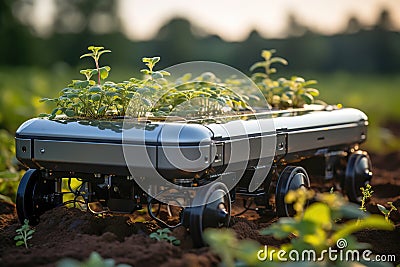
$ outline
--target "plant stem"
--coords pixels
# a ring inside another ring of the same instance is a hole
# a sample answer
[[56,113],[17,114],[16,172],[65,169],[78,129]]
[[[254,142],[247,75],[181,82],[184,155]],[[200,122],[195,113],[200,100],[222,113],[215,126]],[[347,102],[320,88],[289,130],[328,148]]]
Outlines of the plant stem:
[[26,248],[27,249],[28,249],[27,240],[27,232],[23,231],[22,234],[24,242],[24,244]]
[[98,60],[95,59],[96,68],[98,72],[98,84],[100,87],[101,81],[101,77],[99,65]]

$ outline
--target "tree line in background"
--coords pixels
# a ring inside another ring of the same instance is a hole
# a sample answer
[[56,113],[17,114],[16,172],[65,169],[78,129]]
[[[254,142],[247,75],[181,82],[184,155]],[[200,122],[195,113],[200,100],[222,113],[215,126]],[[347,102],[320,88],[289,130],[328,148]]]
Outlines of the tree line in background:
[[[67,1],[57,0],[57,13],[50,36],[40,38],[29,25],[26,10],[29,10],[29,0],[0,1],[0,49],[2,53],[0,60],[0,66],[36,66],[44,68],[53,67],[59,63],[75,66],[80,65],[77,51],[84,51],[89,44],[101,45],[113,50],[113,56],[105,60],[107,64],[133,69],[142,57],[159,55],[163,57],[162,68],[181,62],[197,60],[212,60],[230,65],[247,73],[251,63],[257,61],[261,50],[268,48],[277,49],[281,55],[289,60],[291,71],[307,71],[330,72],[339,70],[366,73],[394,73],[400,71],[400,33],[393,31],[389,11],[383,10],[379,19],[374,27],[367,28],[355,18],[350,19],[346,30],[342,33],[330,36],[315,33],[299,23],[294,16],[289,16],[287,29],[288,37],[284,39],[266,39],[254,30],[244,42],[227,42],[215,35],[200,36],[194,33],[192,25],[186,19],[175,18],[161,28],[155,39],[148,41],[133,41],[126,38],[121,31],[120,23],[117,18],[114,1],[99,0],[94,5],[92,1]],[[101,19],[106,22],[107,27],[98,23]]]

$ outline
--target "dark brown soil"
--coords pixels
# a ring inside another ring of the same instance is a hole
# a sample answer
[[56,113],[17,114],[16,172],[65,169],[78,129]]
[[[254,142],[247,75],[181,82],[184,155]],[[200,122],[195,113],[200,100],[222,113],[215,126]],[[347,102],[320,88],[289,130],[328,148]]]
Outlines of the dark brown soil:
[[[219,261],[218,257],[212,254],[208,248],[193,249],[190,238],[186,233],[186,229],[176,228],[172,234],[182,241],[181,246],[177,247],[165,242],[157,242],[147,236],[158,227],[152,222],[143,223],[133,222],[137,217],[125,215],[108,215],[100,217],[71,208],[60,207],[46,212],[41,218],[41,223],[35,227],[36,231],[30,241],[31,246],[28,250],[23,247],[16,247],[13,239],[16,230],[20,225],[17,219],[14,205],[3,201],[0,205],[0,266],[55,266],[60,259],[67,257],[83,260],[89,257],[91,251],[96,251],[104,258],[113,258],[118,263],[125,263],[134,266],[217,266]],[[394,205],[400,209],[400,152],[387,155],[371,155],[374,166],[374,177],[372,183],[374,194],[368,206],[368,210],[373,213],[380,213],[376,207],[377,203],[384,204],[388,201],[393,201]],[[272,213],[261,217],[254,212],[248,212],[241,216],[233,218],[231,227],[240,239],[247,238],[256,240],[262,244],[277,246],[283,242],[268,236],[262,236],[257,232],[277,220]],[[381,254],[395,254],[398,262],[400,261],[400,214],[398,210],[392,213],[391,218],[397,225],[395,230],[391,232],[385,231],[365,230],[355,234],[359,241],[370,243],[374,252]],[[241,211],[241,207],[234,207],[233,214]]]

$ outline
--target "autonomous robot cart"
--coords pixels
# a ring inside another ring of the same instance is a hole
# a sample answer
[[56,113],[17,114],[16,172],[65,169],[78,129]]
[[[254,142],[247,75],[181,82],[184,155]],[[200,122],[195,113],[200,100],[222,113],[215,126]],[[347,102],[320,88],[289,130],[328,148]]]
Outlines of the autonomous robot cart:
[[[260,116],[256,120],[254,115],[232,116],[225,120],[210,119],[194,122],[177,119],[164,121],[152,119],[127,123],[120,119],[109,121],[92,121],[57,118],[53,120],[36,118],[24,122],[16,132],[16,154],[19,161],[28,168],[19,185],[16,202],[19,221],[29,220],[32,225],[38,223],[40,215],[46,211],[66,203],[79,202],[90,209],[90,203],[98,202],[104,211],[133,213],[147,205],[149,214],[162,225],[172,227],[160,219],[154,211],[154,203],[160,203],[156,197],[158,193],[138,185],[138,179],[152,179],[152,173],[157,173],[172,184],[188,188],[195,188],[202,185],[211,184],[195,195],[186,195],[192,204],[184,205],[179,214],[180,224],[188,229],[196,246],[203,246],[202,231],[208,227],[228,227],[232,203],[238,197],[255,199],[260,211],[271,209],[279,216],[291,216],[294,212],[292,206],[283,201],[288,191],[310,186],[309,172],[311,177],[320,177],[328,181],[336,181],[352,202],[359,202],[361,195],[360,188],[370,181],[372,175],[370,158],[366,152],[359,150],[359,145],[366,140],[368,120],[364,113],[356,109],[314,105],[305,108],[270,112],[268,116]],[[179,152],[194,160],[200,155],[211,155],[200,158],[198,168],[188,167],[189,171],[171,164],[170,155]],[[240,153],[233,151],[236,143],[244,140],[248,143],[249,153]],[[260,144],[273,144],[272,157],[259,152]],[[272,122],[275,130],[263,132],[263,128],[253,127],[255,122],[262,124]],[[259,182],[252,182],[255,173],[264,173],[264,178]],[[71,187],[71,178],[78,179],[82,185],[75,189]],[[65,183],[72,193],[73,198],[66,199]],[[135,157],[127,165],[126,152]],[[168,133],[177,133],[175,137],[168,138]],[[238,119],[243,127],[234,126]],[[123,138],[125,131],[129,132],[129,138]],[[226,181],[232,182],[233,186],[227,185]],[[263,161],[271,164],[259,164]],[[227,132],[225,128],[234,129]],[[149,160],[143,161],[144,156]]]

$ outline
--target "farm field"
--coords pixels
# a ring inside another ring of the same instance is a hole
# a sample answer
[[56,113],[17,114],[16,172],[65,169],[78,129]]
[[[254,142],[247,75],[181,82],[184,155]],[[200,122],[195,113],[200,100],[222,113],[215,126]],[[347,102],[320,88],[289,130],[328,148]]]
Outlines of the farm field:
[[[68,257],[80,260],[87,259],[92,251],[96,251],[104,258],[113,258],[118,263],[124,263],[136,266],[217,266],[221,260],[207,248],[193,249],[190,238],[184,229],[180,228],[175,229],[172,234],[181,241],[181,246],[175,246],[166,242],[159,242],[151,239],[147,236],[158,228],[153,222],[132,222],[138,219],[138,215],[111,215],[100,218],[76,209],[58,208],[45,213],[32,238],[30,243],[32,247],[28,250],[21,247],[16,247],[13,238],[15,231],[20,225],[17,219],[14,204],[2,201],[0,205],[0,262],[1,266],[55,266],[60,259]],[[392,201],[395,206],[400,206],[400,182],[398,178],[400,174],[400,168],[397,163],[400,159],[400,152],[384,155],[372,154],[372,160],[375,164],[374,177],[372,181],[373,195],[367,206],[367,210],[372,213],[379,213],[376,204]],[[276,222],[277,218],[271,213],[261,217],[254,212],[250,211],[243,215],[231,218],[231,226],[239,239],[250,239],[258,241],[261,245],[277,246],[283,242],[269,236],[263,236],[259,234],[260,230]],[[397,210],[390,215],[395,227],[394,231],[371,230],[363,230],[355,235],[360,242],[366,242],[371,244],[373,253],[384,255],[396,255],[396,264],[400,263],[400,215]],[[329,191],[329,188],[318,184],[313,187],[319,191]],[[239,213],[242,209],[238,201],[234,206],[233,213]]]
[[[208,248],[196,249],[192,247],[190,237],[183,228],[177,228],[171,234],[181,241],[181,246],[174,246],[165,242],[158,242],[149,238],[149,234],[159,228],[154,222],[148,221],[148,217],[135,214],[130,216],[122,215],[112,215],[100,217],[74,209],[58,208],[45,213],[30,242],[32,246],[28,251],[21,247],[16,247],[13,239],[16,229],[20,227],[13,204],[8,201],[1,201],[0,209],[0,265],[9,266],[55,266],[60,259],[69,257],[80,260],[87,259],[92,251],[96,251],[104,258],[112,258],[118,263],[125,263],[134,266],[217,266],[221,259]],[[397,87],[400,82],[400,75],[356,75],[338,72],[333,74],[323,73],[306,73],[301,75],[308,79],[315,79],[319,81],[317,87],[321,93],[321,99],[330,104],[341,104],[346,107],[354,107],[362,110],[369,116],[370,122],[368,141],[361,147],[371,153],[374,176],[372,181],[373,195],[366,209],[372,213],[380,214],[376,204],[384,205],[390,200],[396,208],[400,208],[400,151],[400,107],[397,103],[400,98],[400,92]],[[55,97],[60,89],[66,86],[63,81],[72,79],[72,71],[64,66],[50,72],[39,69],[28,68],[0,70],[0,124],[3,129],[4,137],[9,145],[9,151],[13,151],[13,134],[20,123],[42,112],[49,112],[52,108],[38,101],[43,96]],[[259,235],[259,231],[277,221],[272,212],[261,217],[256,213],[250,211],[232,219],[231,226],[239,239],[252,239],[263,245],[279,246],[283,242],[272,237]],[[366,242],[372,244],[372,251],[377,254],[396,254],[396,264],[400,263],[400,212],[393,211],[390,218],[395,224],[395,231],[363,230],[355,235],[360,242]],[[14,198],[18,179],[23,174],[23,170],[11,179],[0,177],[2,183],[1,194]],[[313,184],[314,189],[321,192],[329,192],[329,185]],[[233,215],[242,212],[241,202],[237,201],[234,205]],[[110,80],[120,78],[110,75]],[[11,159],[11,163],[15,165],[15,159]]]

